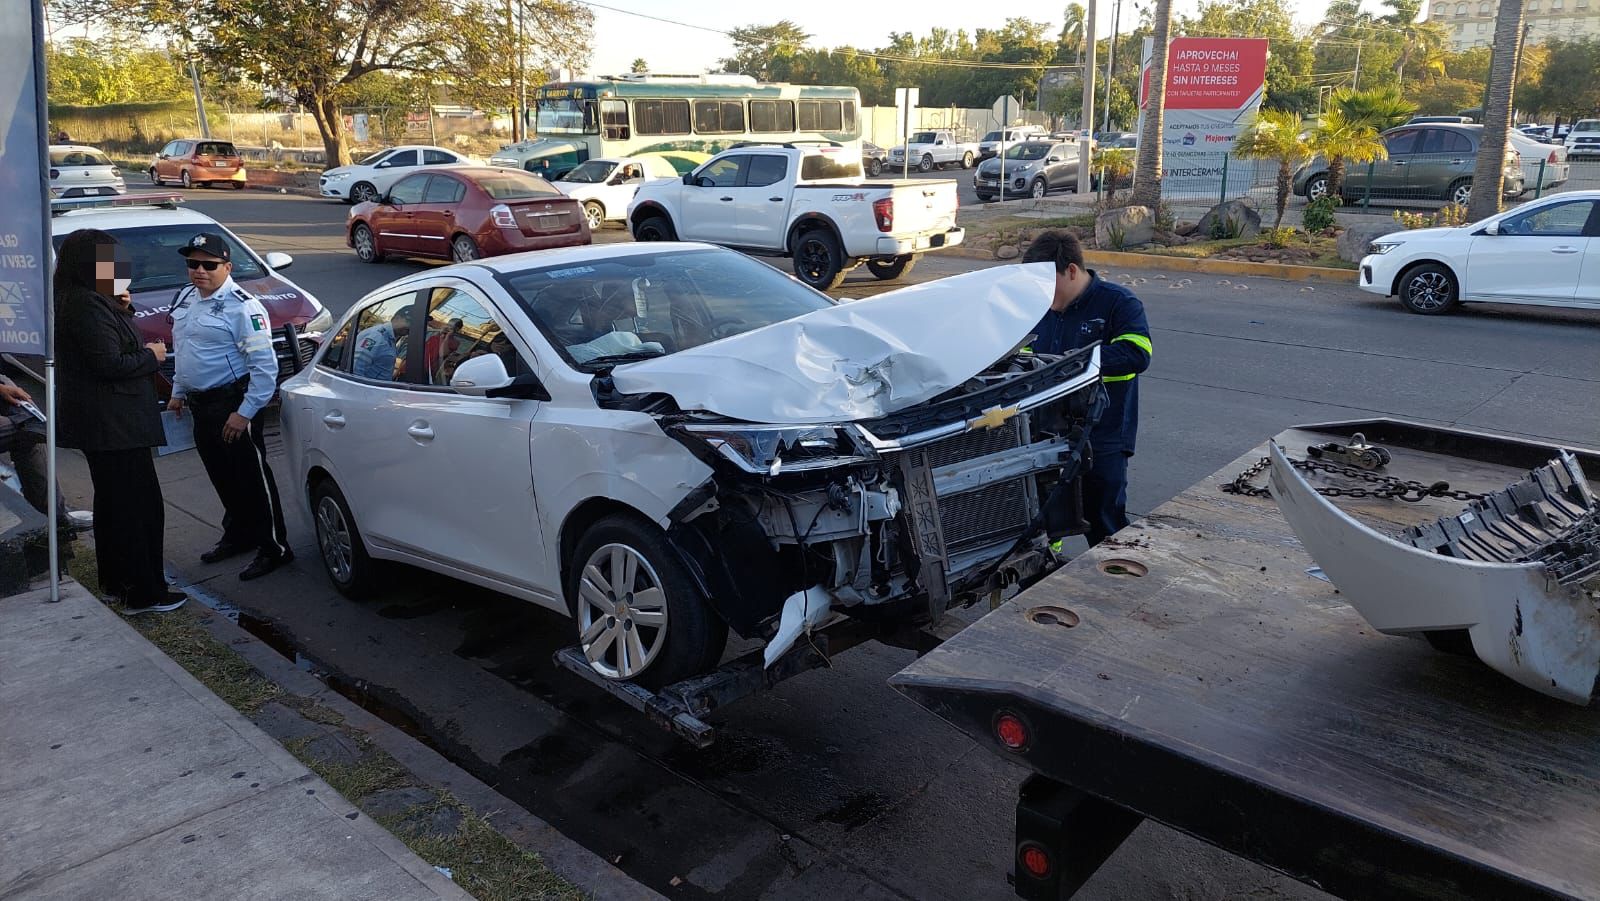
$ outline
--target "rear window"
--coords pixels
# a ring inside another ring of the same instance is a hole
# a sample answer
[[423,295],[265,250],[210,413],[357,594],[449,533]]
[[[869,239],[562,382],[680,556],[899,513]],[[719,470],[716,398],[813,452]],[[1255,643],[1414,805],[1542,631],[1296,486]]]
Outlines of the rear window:
[[237,156],[237,151],[231,143],[226,142],[204,141],[198,144],[195,153],[199,155],[220,156],[228,157]]
[[857,156],[845,154],[819,154],[803,156],[800,176],[802,180],[862,178],[861,160]]
[[74,149],[72,150],[51,150],[49,156],[51,165],[59,167],[90,166],[109,166],[113,165],[107,156],[96,150],[86,150]]
[[514,170],[507,170],[502,173],[474,177],[473,182],[494,200],[515,200],[549,196],[563,196],[560,191],[544,179]]

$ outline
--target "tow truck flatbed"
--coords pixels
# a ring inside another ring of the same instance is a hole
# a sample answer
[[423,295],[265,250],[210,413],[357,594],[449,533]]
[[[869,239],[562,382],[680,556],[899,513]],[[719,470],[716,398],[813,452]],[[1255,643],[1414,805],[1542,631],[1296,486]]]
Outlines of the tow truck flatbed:
[[[1272,499],[1224,494],[1219,487],[1266,454],[1265,443],[989,614],[892,678],[893,686],[981,743],[1033,770],[1020,793],[1015,883],[1023,898],[1069,898],[1144,818],[1155,820],[1345,898],[1600,898],[1600,709],[1571,705],[1520,686],[1469,656],[1441,653],[1426,642],[1378,634],[1317,573]],[[1297,458],[1311,445],[1348,439],[1356,431],[1392,452],[1389,475],[1476,492],[1496,491],[1555,456],[1550,445],[1385,420],[1300,427],[1275,438]],[[1377,498],[1337,498],[1338,506],[1371,526],[1392,532],[1462,510],[1462,501],[1432,497],[1417,504]],[[1600,455],[1576,450],[1592,485],[1600,474]]]

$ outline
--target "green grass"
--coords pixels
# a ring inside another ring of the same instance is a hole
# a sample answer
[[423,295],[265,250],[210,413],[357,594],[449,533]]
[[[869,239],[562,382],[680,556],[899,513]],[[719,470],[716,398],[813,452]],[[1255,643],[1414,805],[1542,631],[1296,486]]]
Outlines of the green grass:
[[[456,883],[480,901],[548,901],[578,901],[588,896],[546,869],[537,856],[521,848],[499,833],[485,819],[464,810],[465,816],[456,834],[447,838],[429,836],[407,841],[415,851],[432,865],[449,868]],[[454,804],[453,799],[446,799],[442,804]]]

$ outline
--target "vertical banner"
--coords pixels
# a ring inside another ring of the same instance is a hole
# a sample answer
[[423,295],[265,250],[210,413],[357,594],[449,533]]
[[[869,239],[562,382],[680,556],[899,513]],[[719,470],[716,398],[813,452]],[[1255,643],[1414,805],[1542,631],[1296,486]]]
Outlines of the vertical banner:
[[38,357],[47,355],[49,253],[46,246],[49,224],[42,59],[42,9],[36,0],[0,3],[0,45],[13,49],[0,55],[0,196],[8,200],[0,206],[0,352]]
[[[1225,156],[1232,151],[1236,138],[1253,123],[1264,94],[1264,82],[1269,43],[1267,39],[1182,37],[1170,41],[1167,61],[1163,140],[1163,192],[1178,196],[1209,195],[1221,196]],[[1227,176],[1229,196],[1244,192],[1253,181],[1254,165],[1229,159]]]
[[357,143],[365,143],[370,141],[369,114],[365,113],[358,113],[353,116],[353,123],[352,131],[354,138]]

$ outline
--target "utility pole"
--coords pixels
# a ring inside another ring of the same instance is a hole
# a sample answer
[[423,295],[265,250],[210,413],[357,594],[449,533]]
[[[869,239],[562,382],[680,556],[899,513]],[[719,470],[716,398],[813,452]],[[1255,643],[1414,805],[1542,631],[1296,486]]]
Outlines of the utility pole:
[[1082,72],[1084,77],[1081,123],[1082,132],[1079,139],[1079,157],[1077,169],[1077,191],[1080,197],[1087,196],[1091,188],[1091,150],[1094,115],[1096,55],[1095,22],[1096,0],[1086,0],[1085,26],[1086,60]]
[[192,57],[189,60],[189,68],[197,115],[197,124],[202,138],[210,138],[211,136],[201,91],[201,86],[196,65]]
[[1111,109],[1110,104],[1112,87],[1114,82],[1114,68],[1116,57],[1116,44],[1118,36],[1120,21],[1120,11],[1122,7],[1122,0],[1117,0],[1113,13],[1111,38],[1109,47],[1106,80],[1102,131],[1109,131]]
[[526,9],[521,0],[518,1],[517,27],[518,43],[517,49],[518,115],[518,140],[527,140],[527,135],[528,111],[526,93],[525,46],[525,25]]
[[1359,77],[1361,61],[1362,46],[1362,42],[1358,41],[1355,62],[1355,66],[1352,75],[1353,79],[1352,84],[1352,90],[1359,90]]

